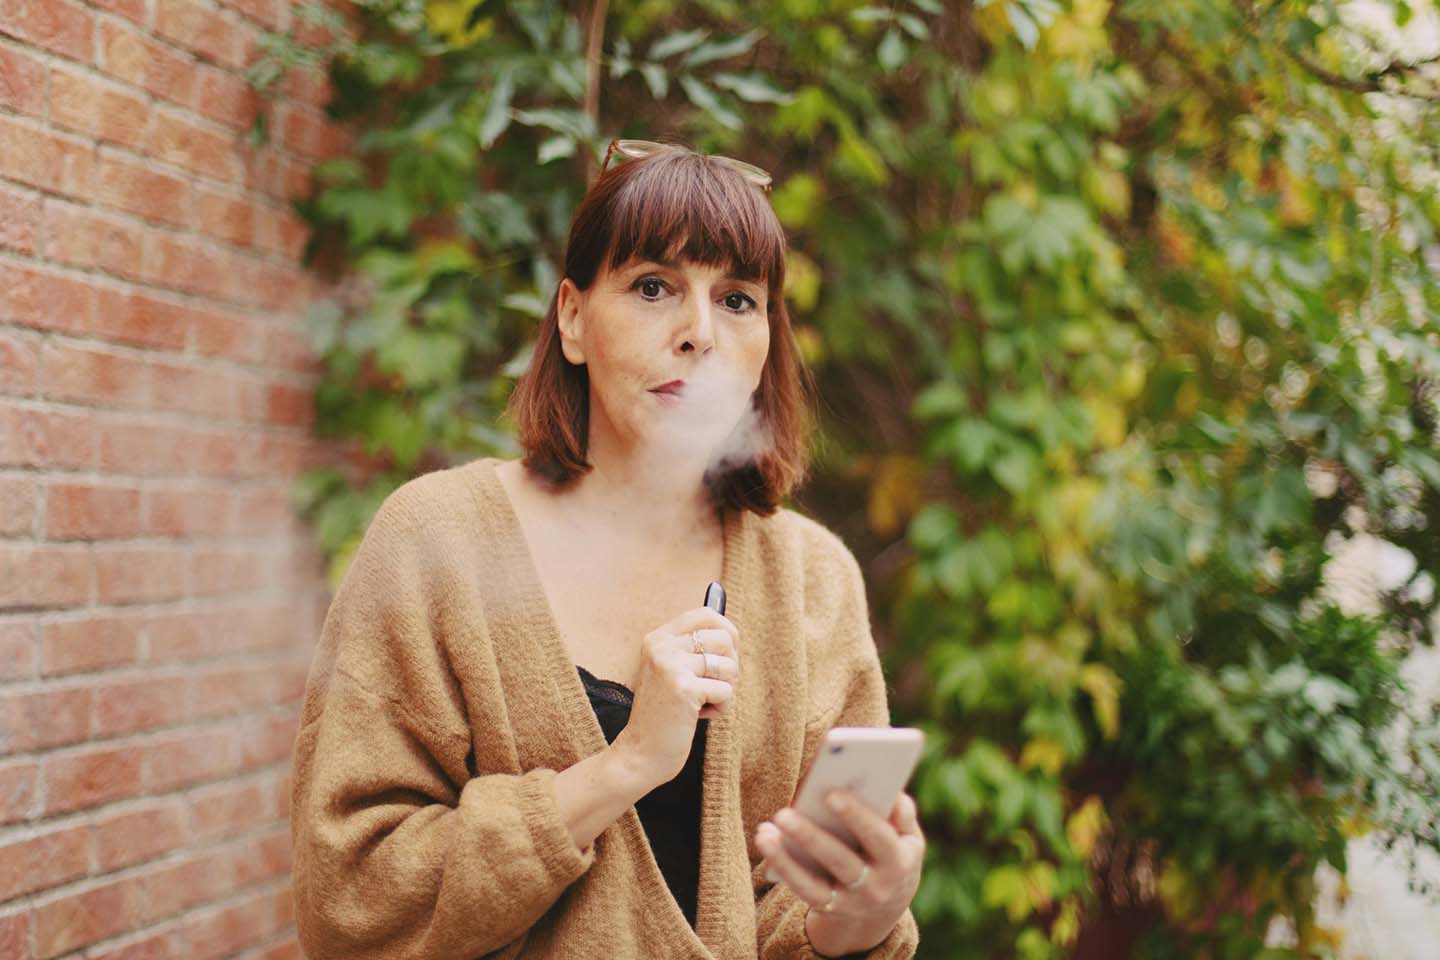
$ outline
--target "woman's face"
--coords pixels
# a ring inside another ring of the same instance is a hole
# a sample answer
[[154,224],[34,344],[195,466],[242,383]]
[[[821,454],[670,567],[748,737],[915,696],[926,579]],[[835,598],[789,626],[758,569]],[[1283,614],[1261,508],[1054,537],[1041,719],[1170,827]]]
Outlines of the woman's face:
[[[568,277],[561,284],[557,305],[562,348],[570,363],[587,365],[590,388],[590,442],[692,458],[712,459],[737,441],[736,428],[746,416],[768,353],[770,334],[765,283],[735,278],[727,268],[684,261],[665,263],[632,259],[613,271],[603,266],[588,290],[580,291]],[[740,432],[751,433],[759,426],[747,420]],[[754,443],[754,437],[738,437],[738,443]]]

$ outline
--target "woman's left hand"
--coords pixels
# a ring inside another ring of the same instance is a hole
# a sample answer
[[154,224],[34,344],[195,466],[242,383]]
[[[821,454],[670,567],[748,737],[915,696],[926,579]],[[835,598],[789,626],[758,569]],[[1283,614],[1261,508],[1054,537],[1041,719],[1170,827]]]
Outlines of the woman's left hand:
[[[863,846],[858,854],[818,824],[791,808],[784,808],[757,828],[755,839],[758,849],[797,896],[812,907],[806,918],[806,931],[813,948],[822,955],[837,956],[867,950],[882,942],[910,905],[920,881],[925,845],[912,797],[901,792],[887,820],[880,817],[846,791],[834,791],[826,798],[834,812]],[[798,863],[785,849],[786,840],[805,851],[829,873],[818,873]]]

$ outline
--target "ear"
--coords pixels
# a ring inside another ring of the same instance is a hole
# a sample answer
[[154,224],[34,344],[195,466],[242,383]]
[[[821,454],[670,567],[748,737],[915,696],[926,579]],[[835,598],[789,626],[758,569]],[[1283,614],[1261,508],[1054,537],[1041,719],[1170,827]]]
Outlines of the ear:
[[569,362],[578,366],[586,364],[582,344],[583,328],[582,293],[570,278],[566,277],[562,280],[557,293],[557,324],[562,346],[562,353]]

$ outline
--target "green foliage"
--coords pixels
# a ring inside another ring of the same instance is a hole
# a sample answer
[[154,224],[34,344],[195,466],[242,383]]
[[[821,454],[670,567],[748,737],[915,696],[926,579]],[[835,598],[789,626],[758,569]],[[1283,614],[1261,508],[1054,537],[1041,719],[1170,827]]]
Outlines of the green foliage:
[[[381,495],[410,473],[514,445],[495,416],[527,358],[529,332],[551,297],[567,219],[608,137],[674,135],[775,171],[774,206],[793,237],[788,294],[801,346],[818,375],[826,414],[812,505],[895,576],[872,579],[875,620],[904,684],[895,719],[928,727],[927,754],[914,786],[931,844],[921,893],[922,957],[1055,957],[1116,918],[1117,897],[1149,910],[1145,956],[1255,957],[1273,917],[1295,924],[1298,946],[1263,950],[1266,957],[1329,955],[1310,911],[1316,865],[1344,866],[1345,839],[1371,831],[1406,849],[1439,848],[1440,718],[1418,714],[1397,666],[1410,649],[1432,642],[1440,524],[1440,305],[1435,85],[1326,3],[993,0],[962,12],[929,0],[875,6],[841,0],[786,0],[764,5],[633,0],[610,8],[591,100],[585,26],[554,3],[368,2],[355,28],[320,53],[337,91],[334,112],[361,131],[356,157],[328,164],[305,211],[348,280],[310,322],[328,372],[317,397],[324,434],[360,441],[381,465],[370,479],[323,473],[307,480],[302,499],[338,569]],[[1326,585],[1327,563],[1357,536],[1391,541],[1415,560],[1412,572],[1364,615],[1341,606]],[[274,63],[306,63],[294,42],[270,39]]]

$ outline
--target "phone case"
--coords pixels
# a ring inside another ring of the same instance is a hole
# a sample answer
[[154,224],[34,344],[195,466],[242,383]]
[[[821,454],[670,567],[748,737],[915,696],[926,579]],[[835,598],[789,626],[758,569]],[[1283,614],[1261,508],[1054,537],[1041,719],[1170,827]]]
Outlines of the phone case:
[[[923,747],[923,732],[916,728],[864,727],[835,727],[827,731],[798,792],[794,808],[857,851],[862,847],[842,821],[825,806],[824,799],[831,789],[847,788],[880,817],[888,817],[898,796],[914,771]],[[804,852],[787,841],[786,849],[797,862],[822,874],[827,872]],[[780,882],[780,877],[771,866],[766,875],[773,882]]]

